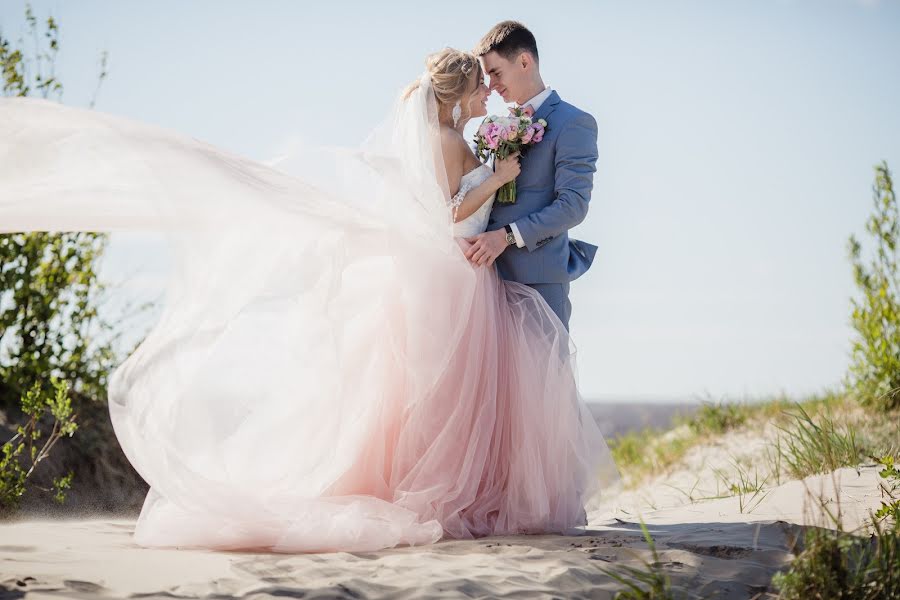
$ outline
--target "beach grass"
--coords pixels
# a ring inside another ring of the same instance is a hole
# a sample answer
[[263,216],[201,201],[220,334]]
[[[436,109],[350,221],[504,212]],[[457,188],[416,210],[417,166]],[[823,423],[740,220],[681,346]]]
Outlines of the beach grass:
[[[826,393],[796,402],[782,395],[762,401],[704,401],[695,413],[687,417],[677,417],[670,429],[645,429],[618,436],[610,440],[610,446],[617,465],[622,473],[626,474],[626,484],[632,488],[638,486],[649,478],[664,473],[679,463],[691,449],[732,431],[756,427],[769,422],[780,424],[788,430],[796,426],[796,419],[793,415],[798,413],[817,416],[837,411],[842,415],[858,408],[857,404],[844,396],[834,393]],[[785,448],[789,448],[786,439]]]

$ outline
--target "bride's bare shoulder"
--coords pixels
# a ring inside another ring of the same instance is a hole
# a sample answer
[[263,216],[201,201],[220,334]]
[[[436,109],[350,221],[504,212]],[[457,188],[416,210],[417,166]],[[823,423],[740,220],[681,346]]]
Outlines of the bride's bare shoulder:
[[466,163],[466,153],[470,151],[467,146],[463,137],[456,131],[448,127],[441,127],[441,142],[443,159],[448,178],[451,183],[451,188],[458,188],[454,183],[459,181],[463,174]]
[[441,143],[445,161],[453,160],[462,163],[469,149],[462,135],[457,131],[449,127],[441,127]]
[[458,170],[460,175],[469,171],[477,167],[481,163],[479,161],[461,133],[449,127],[442,127],[442,149],[447,170],[450,171],[452,162],[454,172]]

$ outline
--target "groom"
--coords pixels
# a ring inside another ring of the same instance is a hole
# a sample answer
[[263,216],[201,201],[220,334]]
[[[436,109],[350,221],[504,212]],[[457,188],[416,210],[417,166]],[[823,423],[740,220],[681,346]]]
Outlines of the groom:
[[557,92],[544,85],[539,69],[539,57],[534,35],[523,25],[515,21],[504,21],[493,27],[482,39],[474,51],[490,79],[490,88],[500,94],[507,103],[513,101],[527,112],[533,111],[532,120],[544,119],[548,124],[543,140],[527,149],[521,159],[521,174],[516,178],[517,196],[513,205],[494,202],[486,232],[468,239],[474,243],[465,254],[474,264],[491,265],[496,259],[500,277],[528,285],[540,293],[568,330],[571,305],[568,296],[570,282],[585,273],[592,263],[597,247],[568,237],[568,230],[583,221],[587,213],[598,155],[596,121],[591,115],[561,100]]

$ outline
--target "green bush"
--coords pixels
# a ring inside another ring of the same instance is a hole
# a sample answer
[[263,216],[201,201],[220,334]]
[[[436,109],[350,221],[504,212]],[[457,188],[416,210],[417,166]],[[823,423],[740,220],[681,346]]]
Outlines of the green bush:
[[106,379],[115,363],[113,327],[98,316],[98,304],[104,287],[98,280],[98,263],[107,243],[105,235],[89,233],[35,233],[0,235],[0,341],[4,350],[0,354],[0,409],[10,407],[37,382],[49,393],[51,388],[47,380],[50,374],[68,380],[79,395],[95,400],[105,400]]
[[[120,334],[98,314],[105,290],[98,277],[99,262],[107,244],[107,235],[88,232],[33,232],[0,235],[0,409],[14,425],[0,428],[0,441],[12,436],[4,445],[0,461],[0,510],[17,506],[25,491],[26,480],[38,489],[55,493],[54,499],[61,502],[73,479],[68,462],[61,472],[70,471],[50,481],[50,471],[61,471],[55,466],[34,474],[60,435],[74,434],[73,406],[82,416],[82,424],[98,423],[98,416],[107,418],[106,395],[107,378],[118,359],[113,348]],[[39,96],[46,99],[61,100],[63,85],[55,75],[56,57],[59,51],[59,26],[51,16],[40,23],[29,5],[25,5],[25,34],[16,44],[0,34],[0,96]],[[80,434],[77,442],[86,442],[76,455],[95,456],[115,438],[97,443],[94,430],[86,437]],[[44,446],[37,446],[43,428],[50,417],[56,420]],[[91,106],[105,76],[105,53],[101,58],[101,71]],[[64,403],[56,380],[67,381]]]
[[[17,427],[15,435],[3,445],[0,451],[0,515],[8,513],[18,507],[20,499],[24,495],[26,481],[34,472],[38,464],[46,458],[57,441],[64,436],[71,437],[77,429],[69,395],[68,386],[65,382],[53,379],[51,383],[55,391],[54,395],[44,395],[38,382],[21,398],[21,406],[27,421]],[[66,490],[71,483],[72,473],[53,481],[56,502],[64,502]],[[50,434],[44,436],[41,428],[49,418],[52,422]]]
[[884,480],[881,485],[882,505],[880,509],[875,513],[874,518],[880,520],[893,520],[895,523],[900,521],[900,472],[895,465],[895,458],[891,455],[887,455],[882,457],[873,457],[878,463],[884,467],[879,473],[880,477]]
[[[52,375],[68,380],[79,396],[95,400],[105,400],[106,379],[115,362],[113,327],[98,316],[98,308],[104,288],[97,276],[98,264],[109,240],[105,234],[85,232],[36,232],[0,235],[0,384],[0,409],[12,407],[38,381],[45,392],[53,392],[47,378]],[[63,90],[62,82],[55,76],[56,57],[59,51],[59,26],[52,16],[47,18],[42,32],[30,5],[25,4],[26,39],[34,40],[31,48],[26,48],[21,39],[19,48],[0,34],[0,75],[3,85],[0,94],[21,97],[35,95],[60,100]],[[106,76],[104,54],[98,86]]]
[[900,289],[898,281],[897,245],[900,238],[900,217],[890,171],[885,162],[875,167],[876,175],[873,190],[873,212],[866,224],[866,230],[871,237],[874,246],[869,256],[864,257],[862,246],[854,236],[850,237],[848,247],[855,283],[861,297],[852,299],[852,311],[851,322],[856,334],[852,347],[852,360],[847,377],[847,384],[863,404],[883,410],[900,408]]

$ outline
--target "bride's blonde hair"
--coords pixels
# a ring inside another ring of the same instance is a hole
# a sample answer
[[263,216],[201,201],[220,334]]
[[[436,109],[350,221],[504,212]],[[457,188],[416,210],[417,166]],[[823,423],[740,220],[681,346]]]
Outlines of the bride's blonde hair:
[[[479,60],[472,54],[449,47],[430,55],[425,59],[426,70],[430,76],[434,93],[438,103],[442,108],[452,108],[457,102],[461,102],[465,96],[476,88],[479,82],[483,80],[483,72]],[[404,92],[403,97],[407,99],[420,84],[418,79],[410,85]],[[468,107],[462,107],[464,111]]]

